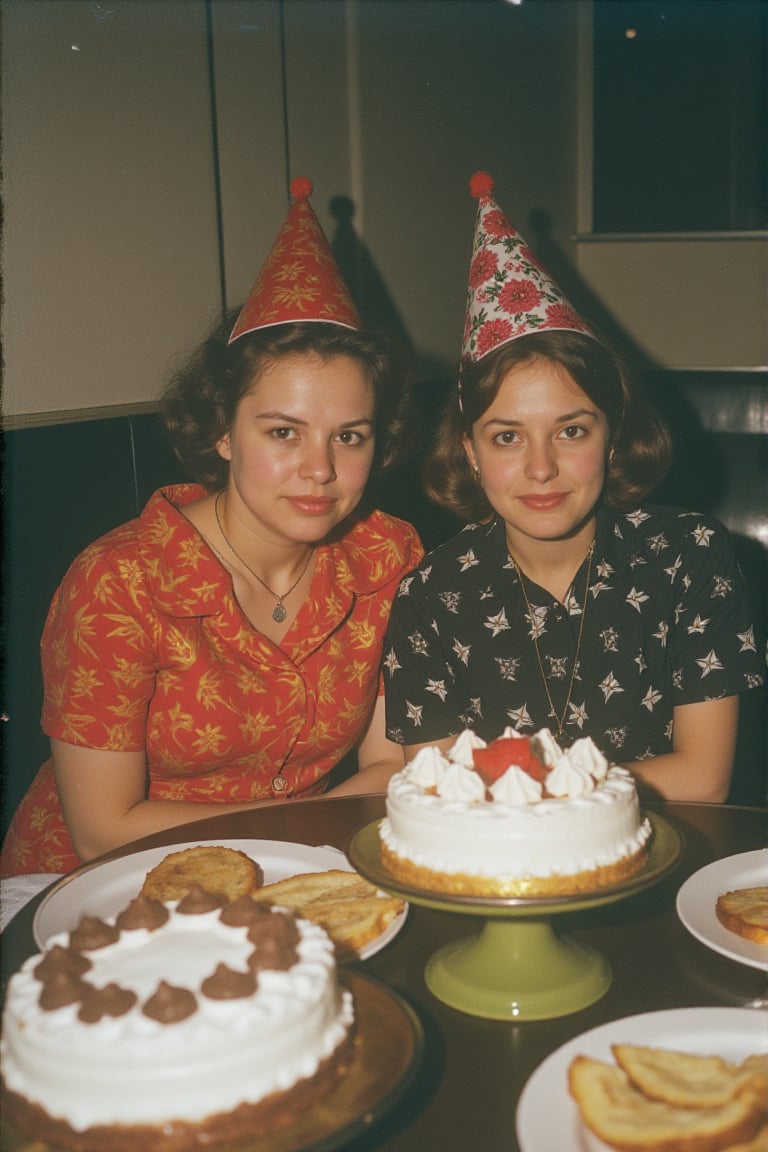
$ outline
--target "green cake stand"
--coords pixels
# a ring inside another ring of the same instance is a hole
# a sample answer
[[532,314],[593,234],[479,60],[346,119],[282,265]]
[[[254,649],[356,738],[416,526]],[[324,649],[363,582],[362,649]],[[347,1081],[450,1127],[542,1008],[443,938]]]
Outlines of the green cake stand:
[[346,854],[356,870],[377,887],[419,906],[475,917],[482,922],[478,930],[439,949],[428,961],[424,975],[430,991],[442,1002],[471,1016],[510,1021],[539,1020],[563,1016],[586,1008],[604,995],[613,979],[609,963],[599,952],[560,932],[557,923],[562,913],[586,910],[619,901],[658,882],[674,868],[681,856],[683,841],[680,831],[656,813],[647,813],[652,829],[648,860],[635,875],[609,888],[566,897],[485,897],[438,893],[398,881],[380,861],[378,819],[357,830],[347,845]]

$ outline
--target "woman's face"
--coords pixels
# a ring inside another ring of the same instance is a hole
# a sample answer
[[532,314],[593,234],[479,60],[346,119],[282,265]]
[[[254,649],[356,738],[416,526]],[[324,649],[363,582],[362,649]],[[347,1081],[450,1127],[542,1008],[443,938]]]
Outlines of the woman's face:
[[538,357],[512,367],[504,377],[494,401],[473,426],[471,435],[463,442],[471,465],[478,469],[486,497],[497,513],[506,521],[510,546],[516,536],[545,542],[572,538],[590,520],[603,488],[610,431],[605,414],[584,393],[566,369],[554,361]]
[[216,445],[221,456],[230,463],[227,491],[228,507],[264,539],[276,542],[316,543],[322,539],[354,510],[362,498],[374,457],[375,392],[356,360],[342,356],[324,360],[313,353],[297,353],[283,357],[265,369],[239,403],[230,429]]

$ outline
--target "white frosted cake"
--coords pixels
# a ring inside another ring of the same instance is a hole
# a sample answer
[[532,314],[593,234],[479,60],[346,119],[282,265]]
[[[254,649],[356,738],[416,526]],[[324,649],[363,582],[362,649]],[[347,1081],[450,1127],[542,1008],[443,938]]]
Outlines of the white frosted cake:
[[576,894],[611,886],[639,870],[647,858],[651,824],[642,816],[634,780],[627,770],[608,763],[589,737],[580,739],[565,753],[546,729],[527,739],[509,728],[497,740],[487,743],[468,729],[461,734],[445,756],[435,747],[422,748],[404,770],[390,778],[386,800],[386,817],[380,824],[381,863],[397,878],[413,886],[446,893],[495,896],[539,896]]
[[2,1045],[3,1112],[23,1133],[76,1152],[137,1152],[162,1147],[163,1152],[213,1146],[271,1132],[326,1095],[347,1068],[352,1050],[354,1010],[351,995],[338,985],[333,945],[322,927],[281,910],[265,910],[245,896],[223,908],[220,901],[197,889],[182,901],[165,904],[139,896],[115,921],[84,919],[76,930],[53,937],[45,953],[31,957],[8,983]]

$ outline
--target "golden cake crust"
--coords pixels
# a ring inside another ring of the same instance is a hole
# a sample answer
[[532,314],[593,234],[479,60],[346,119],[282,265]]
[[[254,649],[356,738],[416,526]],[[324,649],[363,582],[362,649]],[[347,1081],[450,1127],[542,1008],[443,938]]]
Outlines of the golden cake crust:
[[[194,1123],[178,1120],[158,1126],[98,1126],[77,1132],[67,1123],[49,1116],[43,1109],[2,1086],[3,1117],[24,1133],[66,1152],[155,1152],[192,1152],[201,1148],[215,1148],[267,1135],[276,1128],[288,1126],[310,1108],[326,1099],[354,1061],[358,1042],[353,1028],[333,1054],[322,1062],[314,1076],[299,1081],[288,1090],[272,1094],[253,1105],[245,1104],[228,1113],[214,1115]],[[127,1081],[126,1092],[131,1090]]]
[[633,855],[609,865],[571,875],[533,876],[503,880],[458,873],[441,873],[417,865],[405,858],[395,854],[384,842],[380,841],[380,857],[383,865],[396,879],[413,887],[450,895],[463,895],[496,898],[531,897],[553,897],[586,894],[609,888],[631,877],[643,867],[648,857],[647,845]]

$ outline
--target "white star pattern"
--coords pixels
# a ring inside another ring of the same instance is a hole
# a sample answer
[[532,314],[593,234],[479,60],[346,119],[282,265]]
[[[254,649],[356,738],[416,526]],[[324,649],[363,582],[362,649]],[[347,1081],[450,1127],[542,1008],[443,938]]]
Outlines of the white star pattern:
[[707,528],[702,525],[698,525],[691,534],[695,541],[697,546],[702,547],[709,547],[710,539],[714,534],[714,530]]
[[745,633],[737,633],[737,637],[741,644],[740,651],[757,651],[754,635],[754,630],[751,626]]
[[509,657],[497,657],[496,660],[502,679],[506,681],[515,681],[520,662],[519,658]]
[[428,653],[429,649],[427,642],[421,633],[414,633],[409,635],[408,639],[413,653],[417,655],[424,655]]
[[463,572],[475,566],[479,563],[473,550],[472,549],[457,558],[461,566],[460,571]]
[[613,673],[609,673],[598,685],[603,694],[606,703],[614,694],[623,692],[624,690],[619,683]]
[[512,721],[515,728],[519,729],[525,727],[534,727],[533,721],[530,716],[527,709],[527,704],[523,704],[520,709],[512,709],[507,711],[507,717]]
[[710,621],[709,619],[702,619],[700,615],[697,614],[691,624],[687,628],[688,634],[703,634]]
[[416,577],[412,575],[404,578],[401,582],[397,593],[399,597],[409,596],[411,585]]
[[571,588],[564,602],[564,605],[569,615],[581,615],[582,610],[580,605],[573,590]]
[[383,663],[389,673],[390,677],[394,675],[395,671],[399,670],[402,666],[398,662],[394,648],[390,648],[385,657]]
[[718,670],[722,670],[723,666],[713,648],[704,658],[696,660],[696,664],[702,669],[702,679],[713,672]]
[[485,589],[481,590],[479,596],[480,600],[492,599],[495,595],[495,589],[491,586],[487,586]]
[[445,701],[447,695],[447,691],[444,680],[439,680],[439,681],[427,679],[426,690],[438,696],[441,701]]
[[649,712],[653,712],[655,705],[659,703],[662,698],[662,694],[651,687],[649,687],[644,697],[642,698],[641,703]]
[[471,645],[462,645],[459,640],[455,638],[452,647],[453,651],[461,662],[468,667]]
[[546,631],[546,618],[548,610],[545,606],[538,606],[533,608],[533,618],[529,613],[525,613],[525,619],[529,622],[530,626],[529,636],[533,639],[542,636]]
[[509,624],[506,615],[506,611],[503,607],[495,616],[490,616],[486,618],[485,625],[491,632],[494,638],[504,631],[509,630]]
[[645,671],[647,667],[647,663],[644,652],[641,650],[634,659],[634,661],[638,668],[641,673]]
[[567,664],[568,662],[566,657],[556,657],[548,656],[547,659],[549,667],[549,678],[559,680],[564,679],[567,673]]
[[578,705],[570,702],[569,707],[570,714],[568,722],[576,724],[580,730],[583,729],[584,725],[588,720],[588,715],[585,703]]
[[649,518],[649,514],[638,509],[627,515],[626,519],[635,527],[639,527],[645,520]]
[[590,591],[595,601],[602,591],[603,592],[612,590],[612,586],[601,579],[590,586]]
[[633,607],[639,612],[641,611],[641,604],[647,601],[649,598],[647,594],[638,590],[633,586],[626,598],[626,602]]
[[415,705],[408,701],[406,701],[406,711],[407,719],[409,720],[417,727],[421,726],[422,720],[423,706]]
[[666,647],[669,633],[669,626],[667,621],[663,620],[659,622],[658,631],[653,634],[654,638],[660,641],[662,647]]
[[732,582],[720,576],[714,578],[713,597],[725,598],[729,595],[733,588]]
[[603,579],[610,577],[613,574],[614,570],[610,564],[603,560],[596,567],[597,574]]
[[451,591],[438,594],[439,598],[447,610],[455,614],[457,613],[462,598],[460,593],[456,591]]
[[622,747],[626,739],[627,731],[626,727],[614,727],[606,730],[606,736],[612,745],[614,747],[618,749]]
[[422,583],[427,583],[431,574],[432,570],[432,566],[431,565],[421,570],[420,575]]
[[603,643],[604,651],[610,651],[614,652],[618,651],[618,645],[619,635],[615,628],[610,627],[603,630],[599,635]]
[[682,557],[678,554],[677,558],[672,566],[664,569],[664,573],[670,577],[670,581],[673,582],[682,565]]
[[668,542],[663,532],[648,538],[648,544],[652,552],[653,552],[657,555],[669,546]]

